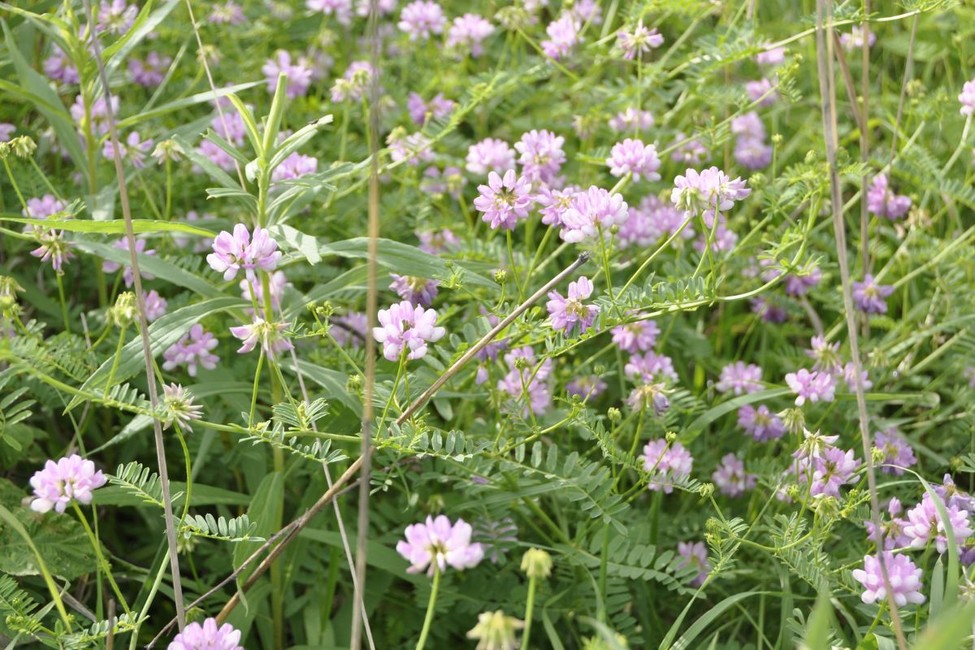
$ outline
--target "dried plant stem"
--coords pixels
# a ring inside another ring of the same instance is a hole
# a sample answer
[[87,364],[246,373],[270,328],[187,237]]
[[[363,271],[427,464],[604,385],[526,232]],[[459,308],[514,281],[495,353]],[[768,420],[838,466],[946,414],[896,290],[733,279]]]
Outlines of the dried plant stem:
[[[371,332],[377,321],[378,301],[378,272],[377,263],[378,253],[380,193],[379,185],[380,79],[380,38],[378,34],[378,0],[369,0],[368,29],[368,39],[370,47],[370,62],[374,71],[369,86],[368,99],[368,142],[370,157],[367,222],[368,249],[367,272],[367,332]],[[361,646],[361,617],[365,614],[364,593],[366,580],[371,466],[374,413],[373,404],[375,389],[376,343],[374,337],[367,335],[365,345],[365,373],[364,400],[361,427],[362,433],[360,459],[362,463],[358,500],[356,550],[354,572],[354,603],[351,623],[350,650],[358,650]]]
[[[97,65],[98,73],[106,98],[105,107],[110,140],[113,147],[113,159],[119,191],[119,198],[125,225],[125,236],[130,256],[130,263],[133,273],[138,322],[144,357],[148,395],[153,415],[153,429],[164,511],[164,516],[176,614],[177,627],[182,631],[185,624],[185,615],[178,557],[175,522],[172,505],[172,499],[161,422],[155,415],[158,405],[156,379],[153,369],[153,356],[151,352],[143,291],[130,205],[121,157],[121,147],[111,101],[111,93],[104,64],[101,57],[101,47],[98,38],[92,33],[93,56]],[[84,0],[84,6],[89,26],[96,25],[90,0]]]
[[[832,31],[832,4],[827,0],[817,0],[817,16],[816,49],[821,98],[825,145],[830,174],[831,204],[835,239],[840,271],[845,315],[855,376],[855,387],[859,424],[865,461],[871,508],[871,519],[876,531],[881,530],[875,470],[873,461],[868,416],[862,379],[862,370],[852,296],[841,190],[836,158],[838,146],[836,118],[836,98],[833,83],[833,42],[829,35]],[[877,542],[879,562],[887,596],[893,630],[900,650],[906,650],[907,645],[889,577],[888,568],[881,547]]]

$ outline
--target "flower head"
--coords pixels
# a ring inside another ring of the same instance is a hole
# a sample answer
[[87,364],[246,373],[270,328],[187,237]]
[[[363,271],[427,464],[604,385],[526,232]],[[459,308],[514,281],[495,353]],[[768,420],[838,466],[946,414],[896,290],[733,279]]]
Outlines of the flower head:
[[540,181],[544,183],[551,183],[558,174],[566,158],[563,148],[565,138],[546,130],[532,130],[523,134],[520,140],[514,146],[520,155],[518,161],[522,166],[522,172],[525,177],[534,182]]
[[959,94],[958,99],[961,104],[960,113],[967,116],[975,113],[975,79],[967,82],[963,85],[962,92]]
[[466,634],[467,638],[479,640],[475,650],[516,650],[519,646],[517,631],[525,627],[524,621],[504,614],[503,609],[492,612],[485,612],[478,615],[478,624]]
[[158,52],[152,51],[147,56],[145,60],[141,60],[137,58],[130,58],[128,65],[129,73],[134,83],[149,88],[155,88],[161,84],[165,77],[167,71],[172,62],[172,58],[167,56],[162,56]]
[[481,543],[471,543],[472,527],[461,518],[453,523],[444,515],[440,515],[435,518],[428,516],[425,522],[410,525],[405,528],[405,541],[398,541],[396,548],[397,552],[410,562],[411,566],[407,569],[407,573],[417,573],[425,570],[431,577],[437,570],[444,572],[448,565],[457,570],[461,570],[474,567],[482,560],[484,554]]
[[691,581],[691,586],[698,587],[702,585],[708,577],[711,567],[708,558],[707,548],[703,542],[679,542],[677,546],[678,555],[685,559],[680,565],[680,568],[691,567],[697,568],[699,572]]
[[552,59],[557,60],[568,56],[581,40],[579,33],[581,28],[581,22],[571,13],[566,13],[549,24],[546,29],[547,38],[540,43],[544,54]]
[[352,0],[306,0],[306,7],[311,10],[320,12],[327,16],[333,15],[339,24],[344,25],[348,25],[351,23],[353,6]]
[[192,377],[197,376],[197,365],[209,370],[216,368],[219,357],[211,352],[220,343],[213,334],[204,330],[203,326],[198,323],[193,325],[187,333],[163,353],[164,360],[163,369],[169,371],[181,365],[187,366],[187,373]]
[[515,152],[505,141],[493,138],[487,138],[469,147],[466,159],[466,169],[473,174],[483,175],[491,171],[502,174],[509,170],[515,169]]
[[650,475],[648,486],[651,491],[662,491],[669,494],[673,491],[674,483],[684,480],[689,476],[693,466],[693,458],[688,450],[679,442],[668,443],[666,439],[658,439],[650,442],[644,447],[642,457],[645,469]]
[[585,305],[581,302],[590,297],[593,291],[593,284],[588,278],[582,277],[576,281],[569,284],[567,298],[556,291],[549,292],[549,300],[546,306],[549,313],[553,329],[560,330],[569,336],[576,327],[581,334],[591,327],[600,310],[597,305]]
[[435,310],[413,305],[410,301],[404,300],[399,303],[392,305],[387,309],[380,310],[378,314],[379,326],[372,329],[375,340],[383,344],[384,357],[391,361],[397,361],[405,350],[408,351],[407,358],[413,360],[421,358],[427,353],[427,343],[440,340],[445,334],[445,328],[435,326],[437,315]]
[[812,458],[813,470],[812,480],[810,486],[810,493],[813,497],[822,495],[835,497],[839,497],[839,487],[851,482],[855,472],[861,465],[860,461],[855,458],[853,450],[844,450],[830,446]]
[[722,457],[720,464],[712,475],[712,479],[722,494],[733,497],[738,496],[755,487],[757,479],[757,475],[745,471],[744,462],[732,452]]
[[530,183],[524,176],[518,177],[513,170],[507,170],[503,177],[492,170],[489,174],[487,184],[478,186],[480,195],[474,199],[474,205],[477,210],[483,213],[482,218],[493,229],[503,228],[509,230],[513,230],[518,220],[527,218],[533,201],[530,190]]
[[[910,540],[910,545],[914,548],[923,548],[933,541],[936,549],[939,553],[944,553],[948,549],[947,528],[936,505],[929,493],[925,492],[920,503],[907,512],[908,523],[904,528],[904,533]],[[948,525],[952,530],[957,543],[960,547],[973,533],[968,511],[953,503],[946,504],[941,497],[938,497],[948,516]]]
[[890,427],[884,431],[875,433],[874,448],[883,451],[882,471],[900,476],[905,472],[904,468],[908,468],[918,463],[910,444],[905,440],[896,427]]
[[167,305],[167,301],[154,290],[147,292],[143,292],[143,301],[145,308],[146,319],[151,322],[157,319],[166,313]]
[[446,44],[448,48],[468,54],[473,58],[477,58],[484,52],[483,43],[494,31],[494,26],[487,20],[478,14],[467,13],[454,19],[448,31]]
[[652,115],[649,111],[636,109],[632,107],[628,108],[612,117],[608,123],[611,129],[618,132],[633,131],[646,131],[652,128],[654,124],[654,120]]
[[283,74],[287,77],[285,90],[287,98],[292,99],[306,95],[312,80],[312,70],[302,58],[293,63],[291,54],[284,50],[277,50],[272,58],[267,60],[261,69],[265,77],[267,91],[272,94],[276,92],[279,75]]
[[429,307],[438,293],[439,281],[415,276],[407,276],[391,274],[393,281],[389,286],[401,299],[410,301],[413,305]]
[[433,34],[441,34],[446,22],[441,6],[435,2],[428,0],[417,0],[407,5],[402,11],[397,27],[409,35],[409,40],[426,40]]
[[582,399],[587,400],[596,397],[604,392],[607,388],[607,384],[603,379],[596,375],[588,375],[575,378],[566,384],[566,392],[570,395],[576,396]]
[[719,168],[713,166],[700,172],[689,168],[684,175],[680,175],[675,178],[671,199],[676,207],[687,212],[715,211],[725,212],[731,209],[735,203],[747,197],[752,192],[739,177],[733,180]]
[[241,632],[233,628],[230,624],[226,623],[218,627],[216,619],[208,617],[202,624],[195,622],[189,624],[173,640],[168,647],[168,650],[244,650],[240,644]]
[[136,130],[129,133],[124,141],[119,141],[119,147],[116,148],[115,143],[110,139],[106,140],[102,150],[103,156],[110,161],[114,159],[117,150],[120,159],[130,161],[135,169],[141,169],[145,167],[145,157],[153,147],[153,139],[142,140]]
[[[920,592],[922,569],[918,568],[908,556],[883,550],[883,560],[894,602],[901,608],[909,603],[918,604],[925,602],[925,596]],[[861,597],[863,602],[869,604],[887,599],[887,587],[884,580],[881,565],[881,558],[877,555],[865,555],[864,560],[864,568],[852,570],[852,577],[863,585],[864,591]]]
[[762,371],[759,366],[738,361],[727,365],[721,371],[720,379],[714,387],[721,392],[732,392],[736,395],[748,394],[762,390],[763,386],[761,379]]
[[163,396],[162,405],[165,415],[163,422],[165,428],[169,428],[174,422],[178,424],[181,430],[192,432],[191,421],[201,419],[203,407],[193,403],[193,395],[179,384],[171,383],[163,387]]
[[659,326],[652,320],[641,320],[612,328],[612,342],[617,344],[621,351],[632,353],[651,351],[660,332]]
[[529,346],[523,346],[512,350],[504,355],[504,360],[510,369],[503,378],[497,382],[497,388],[514,398],[519,399],[524,398],[527,402],[526,414],[529,408],[535,415],[542,414],[550,407],[552,398],[549,380],[553,366],[552,359],[544,359],[541,363],[537,363],[533,349]]
[[873,180],[867,192],[867,202],[868,210],[872,213],[892,221],[903,217],[911,207],[912,201],[907,195],[895,195],[889,186],[889,182],[886,174],[878,174]]
[[576,243],[596,239],[601,231],[607,237],[612,226],[624,224],[628,217],[628,207],[621,194],[613,193],[592,185],[588,190],[576,192],[561,219],[563,228],[560,232],[560,236],[565,242]]
[[207,256],[207,261],[214,270],[223,273],[225,281],[233,279],[242,268],[248,277],[254,277],[255,269],[273,271],[282,255],[277,249],[277,245],[265,229],[258,227],[254,229],[253,239],[245,224],[236,224],[232,234],[222,230],[213,241],[213,252]]
[[641,140],[627,138],[612,147],[611,154],[606,163],[610,168],[610,172],[613,176],[621,177],[629,173],[633,175],[634,180],[639,181],[642,177],[649,181],[655,181],[660,179],[659,171],[661,163],[654,145],[645,145]]
[[778,415],[770,411],[766,405],[761,405],[757,408],[747,404],[739,409],[737,415],[737,424],[757,441],[767,441],[780,438],[786,431],[785,425]]
[[43,469],[36,472],[30,480],[35,496],[30,505],[31,509],[44,514],[53,508],[58,513],[63,513],[73,500],[86,505],[92,503],[92,491],[106,484],[107,480],[100,470],[96,471],[93,461],[82,459],[77,453],[57,461],[47,460]]
[[865,274],[863,282],[853,281],[852,286],[853,300],[858,309],[867,314],[887,314],[886,298],[894,292],[894,287],[890,285],[882,285],[876,282],[872,274]]
[[[105,273],[113,273],[124,267],[123,278],[126,287],[131,287],[134,282],[134,272],[129,263],[121,264],[108,260],[103,260],[102,269]],[[135,248],[137,256],[146,255],[155,255],[156,251],[152,249],[146,250],[147,245],[147,241],[143,239],[137,239],[135,242]],[[129,251],[129,241],[126,236],[114,242],[113,247],[125,251]],[[141,277],[145,279],[153,279],[154,276],[142,271]]]
[[653,48],[658,48],[664,43],[664,39],[655,27],[651,29],[644,26],[641,20],[631,33],[621,29],[617,34],[617,43],[623,54],[623,58],[627,60],[634,60],[637,56],[648,52]]
[[796,372],[787,374],[785,378],[789,387],[797,396],[795,402],[797,406],[801,406],[807,401],[811,402],[824,401],[833,401],[835,392],[835,378],[827,372],[814,371],[810,372],[804,368]]
[[270,322],[255,316],[252,323],[230,328],[230,334],[244,342],[236,352],[243,354],[251,351],[260,343],[263,351],[268,357],[273,357],[282,352],[293,349],[293,345],[284,333],[288,326],[288,322]]

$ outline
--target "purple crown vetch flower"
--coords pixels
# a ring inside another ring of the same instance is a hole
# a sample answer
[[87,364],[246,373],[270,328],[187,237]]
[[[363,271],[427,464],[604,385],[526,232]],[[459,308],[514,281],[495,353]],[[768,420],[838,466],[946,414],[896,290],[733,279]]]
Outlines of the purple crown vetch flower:
[[225,231],[220,232],[213,242],[213,252],[207,256],[207,263],[215,270],[224,274],[224,280],[232,280],[240,269],[249,277],[253,277],[255,269],[273,271],[282,254],[277,249],[277,244],[269,235],[266,230],[260,227],[256,227],[252,235],[244,224],[236,224],[232,234]]
[[493,171],[489,172],[488,183],[478,187],[480,195],[474,199],[474,205],[477,210],[483,213],[482,218],[493,229],[503,228],[509,230],[513,230],[518,220],[528,217],[533,200],[529,181],[523,176],[516,176],[514,170],[509,170],[504,173],[503,177]]
[[260,343],[265,355],[273,357],[282,352],[293,349],[293,345],[285,333],[288,326],[288,322],[270,322],[255,316],[251,323],[230,328],[231,334],[243,342],[242,346],[236,351],[241,354],[250,352]]
[[[883,556],[893,600],[899,608],[911,603],[918,604],[925,602],[925,596],[920,592],[922,571],[907,556],[896,554],[890,551],[884,551]],[[861,597],[862,601],[868,604],[884,600],[887,596],[887,587],[884,581],[879,556],[866,555],[864,559],[864,569],[857,569],[852,572],[853,577],[865,587]]]
[[202,624],[198,622],[190,623],[173,640],[168,647],[168,650],[244,650],[239,643],[241,636],[241,631],[234,629],[231,625],[226,623],[218,627],[215,618],[207,618]]
[[868,189],[866,197],[869,212],[891,220],[901,219],[908,211],[912,204],[911,198],[904,195],[896,195],[890,187],[886,174],[881,173],[876,176]]
[[871,274],[865,274],[863,282],[853,281],[852,287],[853,300],[858,309],[868,314],[885,314],[887,310],[886,298],[894,292],[894,285],[884,285],[877,283]]
[[436,570],[445,571],[448,565],[458,570],[475,567],[482,559],[484,555],[481,543],[471,543],[472,527],[462,519],[458,519],[453,525],[445,515],[440,515],[435,518],[428,516],[425,522],[407,526],[405,530],[405,539],[398,542],[396,548],[397,552],[412,564],[406,572],[416,573],[426,570],[428,575],[433,575]]
[[646,145],[640,140],[628,138],[612,146],[610,158],[605,161],[610,168],[610,172],[613,176],[621,177],[631,172],[635,181],[639,181],[641,177],[653,182],[660,179],[659,170],[661,163],[654,144]]
[[595,305],[583,305],[582,301],[589,298],[593,291],[593,284],[588,278],[582,277],[568,285],[568,296],[564,297],[556,291],[549,292],[549,300],[546,306],[550,314],[550,318],[553,329],[562,330],[567,336],[576,328],[582,333],[589,329],[601,309]]
[[428,342],[436,342],[445,335],[445,328],[435,326],[437,315],[435,310],[413,305],[410,301],[405,300],[379,311],[378,316],[380,326],[372,329],[376,341],[383,344],[384,357],[391,361],[397,361],[404,350],[410,350],[407,358],[413,360],[421,358],[426,354]]
[[82,504],[90,504],[92,500],[92,491],[106,484],[107,480],[100,470],[96,471],[94,462],[82,459],[77,453],[57,461],[47,460],[43,469],[36,472],[30,480],[35,496],[30,505],[31,509],[44,514],[52,509],[62,514],[73,499]]

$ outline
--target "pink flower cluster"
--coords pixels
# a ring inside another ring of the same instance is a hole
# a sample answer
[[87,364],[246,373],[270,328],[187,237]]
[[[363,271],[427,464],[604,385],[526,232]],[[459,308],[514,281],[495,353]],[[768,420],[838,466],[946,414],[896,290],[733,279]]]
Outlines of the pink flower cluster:
[[887,572],[888,582],[884,582],[880,556],[874,555],[864,555],[864,568],[853,570],[852,575],[865,589],[861,597],[862,601],[869,604],[879,601],[883,602],[887,597],[887,584],[889,584],[894,602],[899,607],[905,606],[909,603],[918,604],[925,602],[925,597],[921,592],[921,583],[922,569],[918,568],[908,556],[883,550],[883,561]]
[[549,300],[546,307],[550,315],[550,319],[553,329],[562,331],[569,336],[575,328],[582,334],[591,327],[600,310],[597,305],[584,305],[582,301],[589,298],[593,291],[593,284],[588,278],[582,277],[576,281],[569,284],[567,298],[556,291],[549,292]]
[[886,174],[878,174],[873,180],[867,192],[866,200],[869,212],[893,221],[901,218],[906,215],[912,204],[911,198],[904,195],[895,195],[889,186],[889,182]]
[[37,512],[45,513],[53,509],[58,513],[64,513],[69,504],[74,500],[85,505],[90,504],[93,496],[92,491],[106,484],[107,480],[100,470],[96,470],[93,462],[82,458],[76,454],[57,460],[47,460],[43,469],[36,472],[29,481],[34,490],[35,496],[30,505],[31,509]]
[[174,344],[164,351],[163,355],[164,359],[163,369],[169,371],[181,366],[186,366],[187,373],[192,377],[196,377],[199,365],[208,370],[216,368],[219,357],[211,352],[218,346],[219,342],[213,334],[205,330],[201,324],[197,323],[192,326],[189,331]]
[[222,230],[213,241],[213,252],[207,256],[207,261],[213,269],[223,274],[225,280],[233,280],[239,270],[244,270],[247,277],[254,277],[255,269],[273,271],[282,255],[277,249],[277,245],[264,228],[255,227],[252,239],[249,229],[243,224],[236,224],[232,234]]
[[437,314],[435,310],[416,306],[408,300],[404,300],[378,312],[380,326],[373,328],[373,335],[376,341],[383,344],[384,357],[391,361],[399,361],[404,351],[409,351],[406,358],[413,360],[422,358],[427,353],[427,343],[440,340],[445,334],[445,328],[435,326]]
[[243,650],[243,646],[240,645],[241,633],[228,623],[218,626],[216,619],[211,617],[204,620],[202,624],[198,622],[189,623],[170,643],[167,650]]
[[462,570],[475,567],[484,557],[483,545],[471,541],[473,528],[461,518],[453,523],[444,515],[440,515],[435,518],[428,516],[425,522],[410,525],[405,528],[405,540],[398,541],[396,551],[410,563],[407,573],[417,573],[425,570],[430,577],[437,571],[444,572],[448,565],[457,570]]
[[645,470],[650,474],[648,488],[652,491],[662,491],[668,494],[672,493],[676,483],[688,478],[693,466],[693,458],[689,451],[679,442],[668,443],[666,439],[658,439],[649,442],[644,448],[642,456]]

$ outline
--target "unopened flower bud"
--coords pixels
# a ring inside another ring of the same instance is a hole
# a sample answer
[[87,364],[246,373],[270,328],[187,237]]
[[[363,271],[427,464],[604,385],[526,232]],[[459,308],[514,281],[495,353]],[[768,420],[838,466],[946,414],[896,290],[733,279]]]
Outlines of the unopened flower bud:
[[33,139],[26,135],[22,135],[11,140],[9,143],[11,150],[18,158],[26,159],[32,156],[38,146]]
[[523,554],[521,565],[521,570],[524,571],[529,578],[546,578],[550,575],[553,563],[551,555],[543,549],[535,548],[531,548]]
[[618,408],[612,407],[607,410],[607,417],[610,422],[617,423],[622,420],[622,416],[621,412]]
[[791,433],[796,434],[802,432],[804,429],[805,419],[803,411],[799,408],[790,408],[779,414],[787,430]]
[[134,292],[122,292],[117,298],[114,306],[109,309],[108,315],[109,321],[119,328],[125,327],[134,320],[137,314],[137,310]]
[[677,441],[678,435],[676,432],[670,431],[666,433],[665,438],[668,444],[672,444]]
[[704,499],[709,499],[713,495],[714,491],[714,485],[711,483],[702,483],[699,488],[699,492],[700,496]]
[[478,624],[466,634],[467,638],[479,640],[476,650],[489,650],[513,648],[518,647],[516,631],[524,628],[524,622],[514,617],[506,616],[502,610],[491,612],[485,612],[478,615]]
[[157,163],[162,164],[168,161],[175,162],[179,160],[183,155],[183,149],[175,140],[167,139],[158,143],[151,155],[157,160]]
[[496,283],[503,285],[507,281],[508,275],[507,271],[504,269],[497,269],[494,274],[494,279]]

